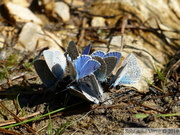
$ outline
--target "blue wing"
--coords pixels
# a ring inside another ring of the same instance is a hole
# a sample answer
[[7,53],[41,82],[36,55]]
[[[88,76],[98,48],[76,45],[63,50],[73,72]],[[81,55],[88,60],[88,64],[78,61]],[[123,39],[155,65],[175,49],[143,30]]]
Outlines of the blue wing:
[[102,59],[105,55],[106,54],[102,51],[99,50],[94,52],[91,54],[92,57],[97,56],[101,57]]
[[92,44],[91,43],[87,46],[86,46],[82,53],[82,55],[89,55]]
[[76,70],[76,71],[78,75],[81,71],[81,69],[87,61],[91,59],[91,57],[87,55],[83,55],[79,56],[75,61],[74,59],[73,64]]
[[109,57],[113,57],[111,56],[116,57],[117,57],[117,61],[116,64],[118,64],[120,60],[121,56],[121,53],[119,52],[108,52],[104,57],[104,58]]
[[79,72],[76,73],[78,74],[76,80],[80,79],[92,73],[97,70],[100,66],[101,64],[97,61],[92,59],[88,61],[87,61],[79,71]]

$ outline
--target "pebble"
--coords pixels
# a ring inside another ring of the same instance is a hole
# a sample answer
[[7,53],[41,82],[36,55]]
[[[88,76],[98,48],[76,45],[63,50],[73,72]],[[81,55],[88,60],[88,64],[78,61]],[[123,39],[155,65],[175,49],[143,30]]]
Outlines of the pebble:
[[54,8],[55,11],[58,15],[59,16],[61,17],[64,22],[65,22],[69,21],[70,17],[70,10],[68,5],[63,2],[56,2],[55,5],[55,10]]
[[34,23],[30,22],[29,22],[24,25],[22,30],[19,36],[19,44],[17,44],[16,43],[15,48],[22,51],[33,51],[38,49],[42,49],[46,47],[48,47],[52,50],[58,50],[62,51],[63,50],[59,47],[63,45],[62,44],[61,40],[59,39],[54,35],[49,32],[43,31],[42,32],[41,26],[38,25]]
[[34,22],[34,23],[42,25],[42,21],[35,15],[34,14],[31,10],[27,8],[20,5],[9,2],[5,4],[6,7],[9,13],[10,18],[16,21],[17,22]]
[[105,19],[102,17],[93,17],[91,24],[93,27],[100,27],[105,26]]

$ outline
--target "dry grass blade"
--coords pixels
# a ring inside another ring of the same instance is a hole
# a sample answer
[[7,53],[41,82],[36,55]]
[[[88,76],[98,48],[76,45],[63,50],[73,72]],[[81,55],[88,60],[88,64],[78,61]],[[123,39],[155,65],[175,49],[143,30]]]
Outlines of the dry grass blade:
[[5,134],[3,135],[8,135],[6,134],[11,135],[23,135],[23,134],[13,131],[12,131],[5,129],[0,128],[0,133]]
[[[16,120],[19,122],[23,122],[21,121],[23,120],[19,119],[19,117],[18,117],[8,109],[1,103],[3,102],[0,102],[0,106],[5,110],[9,112],[14,118]],[[34,134],[36,134],[36,131],[26,124],[23,124],[23,127],[24,125],[27,129],[29,131]]]
[[[0,127],[3,126],[5,126],[16,123],[17,122],[13,119],[9,119],[11,120],[5,120],[7,121],[0,122]],[[24,120],[26,120],[36,116],[42,113],[38,112],[35,112],[35,113],[22,117],[19,117],[19,119]]]

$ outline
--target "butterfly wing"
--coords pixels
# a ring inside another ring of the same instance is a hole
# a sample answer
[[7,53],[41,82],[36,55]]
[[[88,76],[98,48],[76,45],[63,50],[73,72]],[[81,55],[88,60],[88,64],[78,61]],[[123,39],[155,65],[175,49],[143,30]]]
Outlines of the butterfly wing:
[[108,52],[104,57],[104,58],[109,57],[117,57],[116,64],[118,64],[120,60],[121,56],[121,53],[119,52]]
[[79,73],[78,71],[78,78],[76,78],[77,80],[82,78],[86,76],[91,74],[97,70],[100,66],[101,65],[98,61],[91,59],[92,60],[88,60],[81,69]]
[[67,64],[66,59],[63,53],[59,51],[54,51],[53,53],[53,57],[52,62],[53,60],[52,72],[56,78],[60,79],[59,80],[63,78],[64,74],[64,73],[66,69]]
[[64,72],[65,70],[67,65],[66,58],[62,52],[58,50],[56,51],[54,51],[53,59],[54,63],[56,63],[60,65],[61,65],[61,66]]
[[117,57],[105,57],[104,60],[107,66],[106,78],[107,77],[112,73],[112,72],[116,66],[117,61]]
[[86,46],[82,53],[82,55],[89,55],[92,44],[91,43],[87,46]]
[[111,86],[109,87],[117,87],[115,86],[119,85],[120,82],[123,76],[126,74],[127,70],[127,64],[125,65],[120,67],[113,78],[112,78],[110,82]]
[[125,75],[124,75],[120,81],[120,84],[131,84],[136,83],[140,80],[141,76],[141,69],[138,64],[136,59],[135,55],[131,54],[130,53],[122,64],[123,65],[127,64],[127,71]]
[[100,64],[100,63],[92,59],[91,56],[86,55],[83,55],[79,56],[74,62],[73,60],[73,64],[76,70],[77,76],[76,75],[76,80],[77,80],[86,76],[92,73],[99,68]]
[[102,51],[98,50],[99,51],[94,51],[91,55],[92,57],[97,56],[101,57],[102,59],[105,55],[106,54]]
[[92,85],[91,87],[93,88],[95,92],[93,93],[96,93],[97,97],[97,98],[101,98],[103,95],[103,90],[101,86],[96,78],[93,74],[89,75],[91,84],[90,82],[91,86]]
[[49,69],[45,61],[43,60],[35,60],[34,62],[34,66],[36,71],[44,85],[48,88],[50,89],[54,87],[55,87],[57,80]]
[[53,61],[53,51],[48,50],[44,50],[46,51],[43,51],[43,55],[46,63],[52,73],[52,68],[54,64]]
[[107,79],[106,78],[107,64],[106,63],[103,58],[102,58],[98,56],[94,56],[93,59],[97,60],[101,65],[94,73],[94,74],[99,81],[103,82]]
[[[77,85],[72,85],[68,87],[68,89],[72,95],[76,96],[85,100],[89,101],[86,97],[82,92],[80,88],[79,90],[79,86],[78,88]],[[83,85],[82,87],[84,87]]]
[[70,71],[68,71],[70,76],[72,80],[75,80],[77,75],[76,70],[72,62],[68,60],[67,59],[69,70]]
[[140,80],[141,76],[141,69],[138,64],[136,59],[135,55],[131,54],[129,54],[123,62],[119,70],[118,71],[115,76],[116,80],[113,85],[114,87],[119,84],[131,84],[136,83]]
[[58,80],[62,79],[64,74],[67,63],[66,64],[66,59],[63,53],[59,51],[55,51],[45,50],[43,53],[45,60],[50,70],[56,78],[60,79]]
[[75,61],[74,59],[73,64],[76,70],[77,75],[78,77],[81,72],[81,70],[84,65],[87,61],[91,59],[91,57],[87,55],[83,55],[79,56]]
[[82,89],[82,93],[85,95],[88,100],[97,104],[102,101],[103,94],[103,90],[96,78],[95,75],[91,74],[92,75],[87,76],[80,80],[81,84],[84,83],[82,84],[86,84],[84,88]]
[[76,45],[74,41],[70,41],[67,48],[67,53],[71,59],[72,61],[76,59],[77,59],[77,58],[79,55]]
[[99,104],[100,101],[96,98],[97,97],[92,96],[92,93],[91,88],[86,85],[85,84],[83,88],[82,86],[82,92],[83,94],[86,98],[88,100],[95,103],[95,104]]

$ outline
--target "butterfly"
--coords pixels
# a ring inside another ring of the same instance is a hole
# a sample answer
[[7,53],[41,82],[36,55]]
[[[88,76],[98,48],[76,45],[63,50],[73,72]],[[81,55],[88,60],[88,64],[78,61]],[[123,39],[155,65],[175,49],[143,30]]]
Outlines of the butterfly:
[[62,52],[57,50],[55,51],[45,50],[44,52],[43,50],[43,55],[46,63],[53,75],[59,80],[61,80],[64,76],[65,71],[66,69],[67,63],[66,58]]
[[120,60],[121,56],[121,53],[119,52],[111,52],[105,53],[102,51],[99,50],[94,52],[90,55],[93,57],[94,56],[98,56],[102,58],[112,57],[116,57],[117,59],[116,64],[118,64]]
[[83,55],[89,55],[90,54],[90,50],[92,45],[90,42],[90,44],[86,46],[82,52]]
[[34,66],[36,71],[44,85],[49,89],[53,89],[56,85],[56,84],[58,81],[56,77],[54,77],[54,75],[52,73],[44,60],[43,60],[38,59],[34,61]]
[[[78,50],[74,41],[70,41],[66,50],[66,52],[68,56],[67,56],[70,61],[72,61],[76,59],[78,59],[76,58],[80,55],[79,54]],[[90,45],[86,46],[82,52],[82,55],[89,55],[92,44],[88,44]]]
[[80,55],[79,54],[78,50],[74,41],[70,41],[66,50],[67,57],[69,61],[74,61],[72,60],[78,59],[76,58]]
[[94,73],[99,81],[104,82],[107,78],[112,72],[116,66],[119,61],[121,57],[121,53],[117,52],[110,52],[106,54],[103,52],[98,50],[98,51],[93,52],[91,55],[93,58],[94,59],[100,62],[101,64],[100,68],[95,71]]
[[110,82],[111,86],[111,87],[115,87],[120,84],[131,84],[136,83],[140,80],[141,76],[141,69],[138,64],[136,59],[135,55],[131,53],[131,54],[128,55],[122,63],[121,66],[118,70],[116,74],[111,80]]
[[81,55],[77,57],[78,58],[72,61],[74,62],[72,62],[68,60],[69,67],[70,71],[70,75],[72,79],[77,81],[82,78],[86,76],[91,74],[99,68],[101,64],[96,60],[92,59],[92,57],[88,55]]
[[91,74],[87,76],[82,79],[80,79],[78,83],[74,85],[69,86],[68,88],[72,94],[79,97],[84,99],[88,101],[95,102],[93,103],[100,104],[98,103],[102,102],[103,92],[103,90],[101,86],[96,78],[93,74]]

